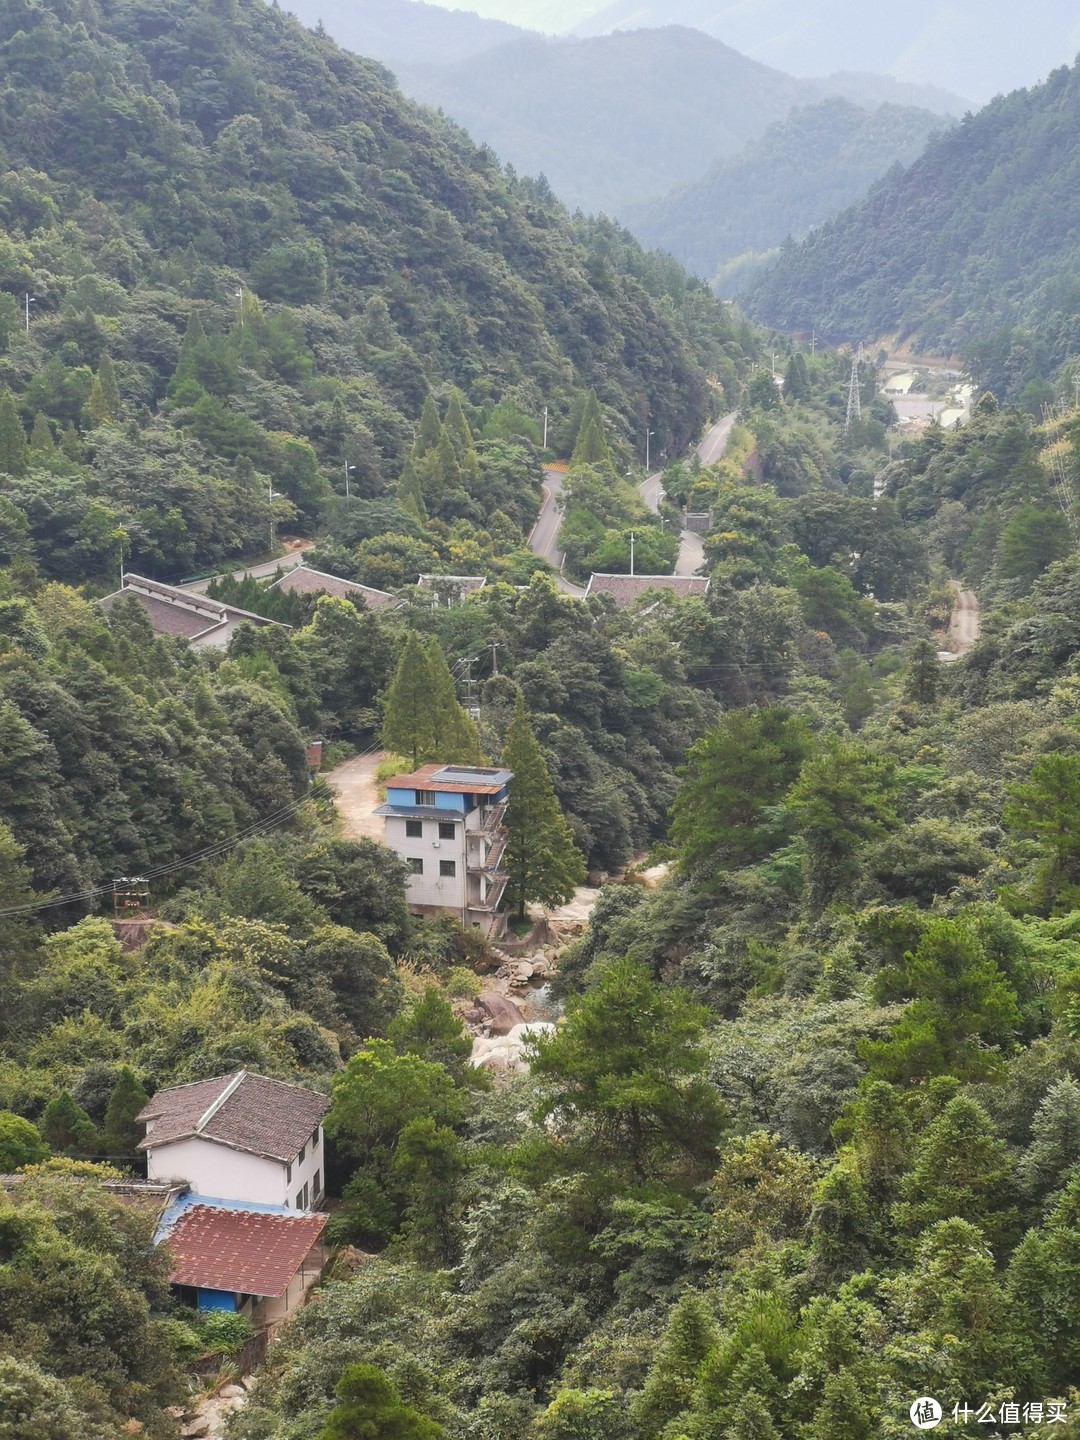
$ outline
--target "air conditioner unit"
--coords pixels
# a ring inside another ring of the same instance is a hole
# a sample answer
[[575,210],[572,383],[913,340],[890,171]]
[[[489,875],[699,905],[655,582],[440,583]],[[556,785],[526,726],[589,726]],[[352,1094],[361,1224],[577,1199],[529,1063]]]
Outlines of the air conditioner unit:
[[441,848],[441,841],[436,840],[432,842],[432,848]]

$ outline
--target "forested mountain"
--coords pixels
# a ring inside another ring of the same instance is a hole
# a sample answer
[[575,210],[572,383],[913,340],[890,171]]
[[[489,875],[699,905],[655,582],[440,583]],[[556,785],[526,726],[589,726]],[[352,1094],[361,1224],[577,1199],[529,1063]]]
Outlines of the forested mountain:
[[[326,1093],[329,1266],[308,1305],[292,1314],[225,1429],[236,1440],[900,1440],[916,1396],[939,1396],[949,1433],[1076,1439],[1080,1225],[1080,415],[1069,373],[1041,379],[1056,412],[1046,424],[981,394],[963,428],[899,437],[874,364],[857,366],[861,415],[849,414],[850,356],[766,337],[612,223],[572,219],[541,182],[517,180],[453,126],[406,103],[384,72],[254,0],[72,0],[71,6],[0,0],[0,888],[0,1434],[13,1440],[178,1440],[176,1405],[244,1365],[245,1317],[198,1313],[170,1283],[168,1244],[154,1248],[157,1205],[131,1206],[144,1100],[160,1088],[246,1069]],[[630,872],[604,889],[542,998],[563,1014],[514,1075],[474,1070],[468,1023],[502,958],[477,930],[408,912],[405,861],[376,841],[344,839],[330,785],[309,775],[306,742],[318,735],[327,762],[392,744],[382,775],[420,758],[511,767],[506,864],[515,905],[570,895],[586,869]],[[122,565],[166,576],[271,549],[271,521],[312,538],[311,564],[395,592],[396,605],[281,591],[251,575],[216,588],[279,624],[239,626],[221,651],[157,634],[135,595],[96,604]],[[682,508],[708,515],[705,593],[570,597],[525,542],[551,455],[564,455],[568,566],[628,568],[627,542],[670,565]],[[955,664],[938,659],[959,580],[979,588],[984,634]],[[649,427],[668,456],[661,514],[647,513],[631,468]],[[676,459],[719,406],[740,411],[720,460]],[[484,575],[489,583],[451,605],[414,583],[419,572]],[[150,914],[117,926],[112,905],[140,895]]]
[[[668,190],[673,182],[694,180],[717,158],[733,154],[797,106],[851,90],[860,97],[876,85],[878,100],[893,99],[894,81],[864,76],[838,76],[828,81],[800,81],[747,58],[722,42],[683,27],[667,25],[660,29],[623,33],[586,40],[525,38],[458,64],[401,68],[402,87],[422,101],[440,107],[524,174],[544,174],[568,205],[621,216],[625,207]],[[940,108],[960,110],[943,96]]]
[[[984,103],[997,93],[1036,82],[1056,64],[1071,62],[1080,44],[1075,7],[1066,0],[1039,0],[1025,8],[1002,0],[961,0],[913,0],[899,13],[849,0],[754,0],[750,5],[733,0],[614,0],[575,24],[575,33],[592,36],[613,30],[679,24],[702,30],[750,56],[797,75],[825,74],[838,68],[886,73],[920,85],[932,84]],[[520,24],[531,24],[527,5],[514,13]]]
[[731,159],[715,163],[703,177],[650,203],[625,209],[622,218],[644,244],[671,253],[692,272],[712,281],[720,294],[731,296],[788,236],[801,238],[808,230],[855,201],[896,162],[909,163],[920,153],[929,135],[944,125],[942,118],[927,111],[885,104],[868,111],[840,98],[797,109]]
[[1080,272],[1080,68],[1057,69],[1044,84],[1003,97],[934,140],[912,166],[885,177],[863,203],[816,229],[803,244],[786,247],[776,266],[750,286],[744,301],[752,314],[769,323],[862,342],[897,333],[936,353],[960,353],[978,381],[1000,395],[1017,395],[1029,381],[1038,384],[1080,348],[1077,320]]
[[524,34],[519,27],[482,17],[465,9],[450,10],[421,0],[291,0],[286,8],[308,27],[322,26],[340,45],[358,54],[380,60],[395,70],[399,65],[459,62]]
[[[262,4],[239,5],[218,18],[194,5],[144,8],[123,3],[90,10],[82,20],[42,5],[0,11],[0,83],[11,100],[0,119],[6,233],[0,246],[2,372],[15,401],[6,400],[8,552],[36,554],[48,578],[106,581],[117,573],[122,542],[130,569],[170,579],[259,547],[269,533],[272,484],[277,524],[309,531],[352,465],[353,497],[390,495],[414,438],[414,424],[432,386],[457,386],[481,427],[498,402],[535,420],[547,404],[557,439],[580,387],[595,384],[618,444],[641,433],[645,416],[681,448],[703,423],[709,403],[703,371],[739,348],[717,306],[673,266],[652,261],[610,224],[573,223],[547,190],[507,179],[493,155],[404,100],[380,66],[349,55]],[[464,497],[447,519],[479,520],[503,503],[528,523],[536,482],[535,454],[507,446],[483,456],[485,499]],[[16,413],[31,436],[28,450],[11,427]]]

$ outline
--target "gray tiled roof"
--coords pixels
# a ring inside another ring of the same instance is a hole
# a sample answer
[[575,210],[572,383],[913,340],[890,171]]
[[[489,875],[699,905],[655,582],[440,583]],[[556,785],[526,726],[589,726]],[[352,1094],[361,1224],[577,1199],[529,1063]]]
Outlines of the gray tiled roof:
[[154,1121],[152,1129],[137,1148],[146,1150],[196,1136],[237,1149],[287,1163],[292,1161],[305,1141],[309,1139],[331,1103],[326,1096],[287,1083],[240,1071],[232,1074],[160,1091],[142,1108],[137,1118],[141,1122]]
[[400,605],[400,601],[393,595],[378,589],[337,577],[303,565],[294,568],[273,583],[269,588],[304,594],[327,594],[341,598],[361,595],[370,609]]
[[659,575],[655,576],[593,573],[585,595],[602,594],[611,595],[619,609],[627,608],[641,596],[651,590],[667,590],[680,596],[705,595],[710,587],[710,578],[698,576]]

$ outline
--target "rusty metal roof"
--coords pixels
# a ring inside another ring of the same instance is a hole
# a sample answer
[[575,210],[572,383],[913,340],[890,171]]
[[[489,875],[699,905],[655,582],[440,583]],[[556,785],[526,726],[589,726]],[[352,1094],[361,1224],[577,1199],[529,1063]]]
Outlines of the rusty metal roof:
[[281,1297],[325,1228],[329,1216],[319,1213],[283,1215],[194,1204],[182,1212],[164,1243],[175,1263],[170,1278],[173,1284],[268,1297]]

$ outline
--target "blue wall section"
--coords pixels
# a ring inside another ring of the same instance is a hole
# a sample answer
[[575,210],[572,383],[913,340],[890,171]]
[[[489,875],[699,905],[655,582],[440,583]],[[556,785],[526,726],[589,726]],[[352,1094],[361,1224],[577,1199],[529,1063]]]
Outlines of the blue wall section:
[[236,1307],[235,1296],[232,1292],[224,1292],[215,1290],[199,1289],[197,1293],[197,1307],[199,1311],[222,1311],[235,1312]]
[[467,811],[466,801],[471,798],[459,793],[435,791],[435,798],[436,809],[451,810],[459,812]]

